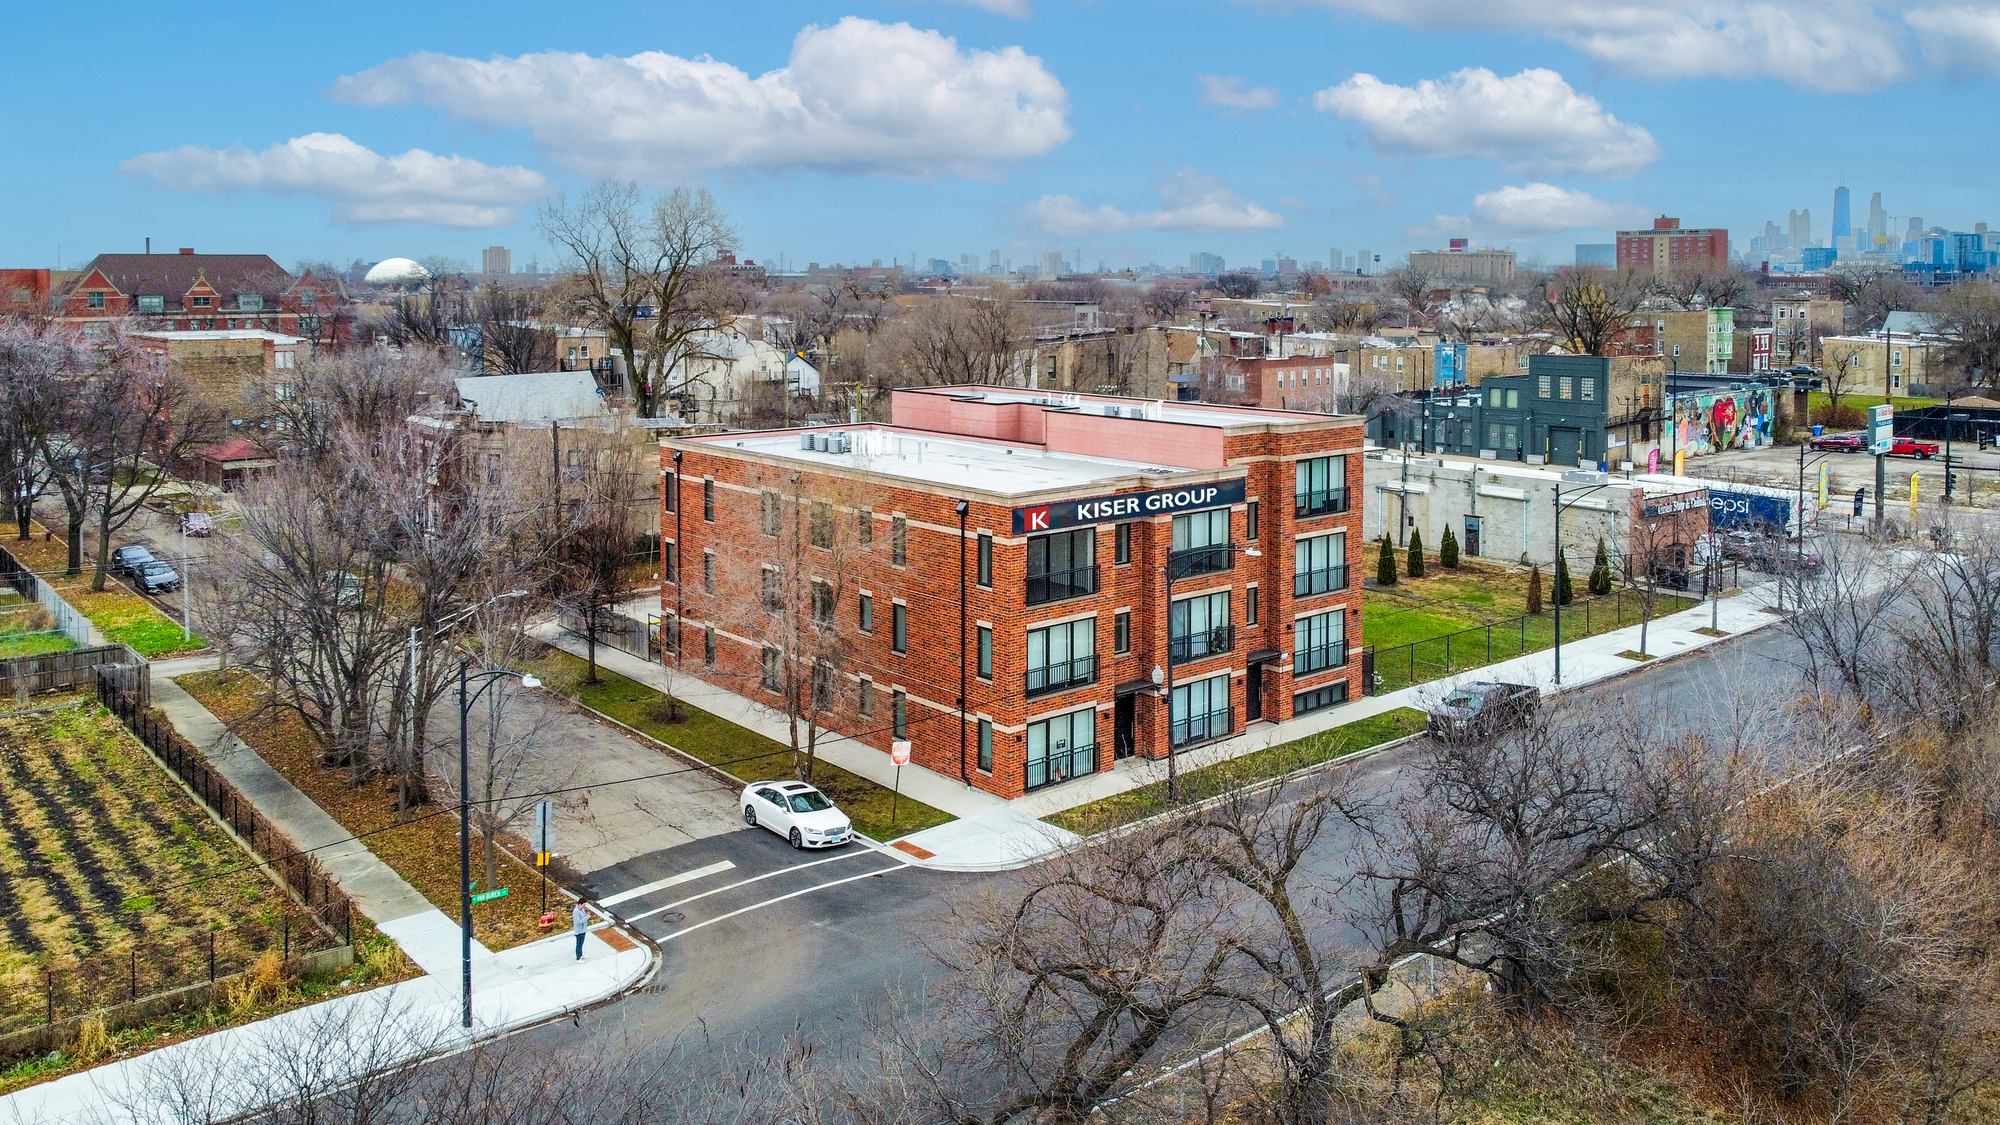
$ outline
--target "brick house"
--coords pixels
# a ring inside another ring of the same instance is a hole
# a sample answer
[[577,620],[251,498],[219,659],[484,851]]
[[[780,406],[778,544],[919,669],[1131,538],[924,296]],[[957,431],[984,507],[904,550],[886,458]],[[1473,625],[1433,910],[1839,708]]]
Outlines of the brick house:
[[[1135,756],[1158,757],[1243,731],[1340,703],[1359,695],[1361,517],[1350,501],[1360,480],[1361,417],[968,386],[894,391],[891,424],[676,437],[662,441],[665,658],[689,674],[781,709],[782,638],[833,644],[834,658],[813,657],[812,684],[830,699],[821,725],[886,752],[898,737],[911,740],[915,763],[1009,799]],[[773,630],[772,621],[811,615],[812,632]]]
[[111,321],[130,318],[140,330],[179,331],[263,330],[306,339],[314,346],[344,346],[352,317],[337,291],[309,272],[297,278],[263,254],[199,254],[185,247],[177,254],[102,254],[93,259],[58,301],[57,321],[82,327],[88,336]]

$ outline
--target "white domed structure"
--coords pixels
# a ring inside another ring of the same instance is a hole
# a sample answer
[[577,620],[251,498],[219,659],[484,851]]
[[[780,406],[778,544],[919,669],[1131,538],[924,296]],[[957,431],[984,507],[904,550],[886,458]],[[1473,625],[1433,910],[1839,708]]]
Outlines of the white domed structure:
[[401,257],[395,257],[380,262],[369,269],[364,278],[365,283],[373,285],[402,285],[419,283],[429,278],[429,271],[416,261]]

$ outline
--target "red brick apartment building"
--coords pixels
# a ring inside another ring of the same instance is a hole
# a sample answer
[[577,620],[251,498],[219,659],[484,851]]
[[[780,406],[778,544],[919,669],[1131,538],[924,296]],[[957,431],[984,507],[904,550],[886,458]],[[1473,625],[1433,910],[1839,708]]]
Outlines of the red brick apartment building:
[[[1345,701],[1359,693],[1361,521],[1358,507],[1364,420],[1358,417],[975,386],[894,391],[891,424],[717,434],[663,440],[663,618],[670,621],[667,659],[688,673],[781,708],[782,669],[810,662],[824,727],[886,751],[894,739],[909,738],[917,764],[1007,798],[1111,766],[1116,758],[1164,754]],[[815,648],[811,661],[791,661],[782,650],[785,637]],[[780,620],[812,621],[811,629],[782,628]]]
[[1645,278],[1666,279],[1688,269],[1727,269],[1729,257],[1728,231],[1724,228],[1681,228],[1679,218],[1660,216],[1654,220],[1651,230],[1621,230],[1616,233],[1616,262],[1619,270],[1632,269]]
[[309,272],[296,278],[265,254],[198,254],[186,247],[176,254],[100,254],[91,261],[60,301],[56,314],[61,322],[89,327],[116,319],[133,318],[141,329],[159,331],[208,331],[261,330],[302,337],[319,346],[344,344],[348,316],[338,295]]

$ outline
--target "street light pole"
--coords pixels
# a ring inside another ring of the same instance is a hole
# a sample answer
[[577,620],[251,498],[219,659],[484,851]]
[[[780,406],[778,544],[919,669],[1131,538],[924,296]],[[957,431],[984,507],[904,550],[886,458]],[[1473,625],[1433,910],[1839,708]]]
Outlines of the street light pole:
[[[469,678],[470,657],[461,657],[458,680],[459,730],[460,879],[462,989],[461,1027],[469,1031],[472,1027],[472,897],[470,873],[470,820],[472,804],[469,791],[469,713],[472,703],[504,677],[517,677],[525,688],[539,687],[541,682],[536,676],[507,669],[493,669]],[[485,680],[478,691],[467,696],[470,678]]]
[[1553,598],[1555,606],[1554,621],[1554,679],[1557,686],[1562,683],[1561,662],[1561,613],[1563,602],[1560,579],[1566,568],[1560,531],[1561,514],[1565,506],[1562,501],[1562,484],[1566,482],[1584,484],[1595,482],[1593,486],[1572,494],[1572,503],[1586,495],[1609,485],[1606,473],[1594,471],[1578,470],[1563,473],[1554,488],[1554,534],[1556,553],[1556,561],[1552,576]]

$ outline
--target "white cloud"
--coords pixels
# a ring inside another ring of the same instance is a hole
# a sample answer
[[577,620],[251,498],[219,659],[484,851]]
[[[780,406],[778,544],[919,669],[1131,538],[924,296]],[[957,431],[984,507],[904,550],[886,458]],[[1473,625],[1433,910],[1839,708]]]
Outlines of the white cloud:
[[[1865,92],[1906,80],[1914,72],[1904,56],[1900,6],[1861,0],[1318,0],[1320,4],[1412,28],[1537,33],[1548,35],[1630,75],[1661,81],[1686,78],[1771,79],[1822,91]],[[1977,11],[1989,11],[1991,0],[1976,0]]]
[[705,57],[686,59],[655,51],[622,57],[553,52],[478,60],[431,53],[412,54],[338,80],[331,96],[350,104],[377,106],[421,102],[487,128],[525,128],[544,151],[580,172],[661,182],[722,168],[809,168],[919,176],[942,172],[986,176],[994,164],[1045,153],[1069,138],[1067,91],[1038,59],[1013,46],[994,51],[966,50],[937,32],[849,17],[830,27],[808,26],[794,38],[788,66],[754,77],[734,66]]
[[1025,210],[1030,221],[1048,234],[1065,237],[1107,235],[1136,231],[1172,231],[1192,233],[1234,233],[1278,229],[1288,224],[1282,214],[1243,199],[1228,187],[1222,178],[1200,174],[1192,168],[1184,168],[1160,189],[1162,209],[1128,213],[1105,203],[1091,211],[1070,195],[1043,195]]
[[422,224],[466,228],[497,227],[518,221],[520,206],[550,193],[551,186],[541,173],[518,166],[495,167],[463,156],[440,156],[417,148],[396,156],[381,156],[341,134],[312,133],[254,153],[240,145],[222,150],[192,145],[132,157],[117,167],[120,174],[146,177],[171,190],[200,192],[253,191],[286,196],[312,196],[333,202],[333,219],[356,225]]
[[1475,195],[1469,215],[1438,215],[1428,224],[1408,231],[1414,237],[1441,238],[1458,235],[1537,237],[1578,228],[1608,229],[1629,228],[1644,221],[1649,212],[1635,205],[1603,201],[1585,192],[1537,182],[1507,187]]
[[1202,87],[1201,105],[1222,108],[1236,115],[1244,115],[1275,107],[1279,104],[1280,96],[1276,88],[1264,87],[1243,88],[1244,79],[1237,76],[1224,77],[1212,74],[1201,74],[1196,76]]
[[1486,158],[1498,160],[1509,170],[1525,174],[1582,174],[1609,179],[1636,175],[1661,157],[1661,149],[1646,129],[1619,121],[1591,96],[1577,92],[1554,70],[1530,69],[1505,79],[1480,66],[1407,87],[1388,84],[1370,74],[1360,74],[1315,95],[1315,107],[1365,125],[1371,147],[1380,154],[1449,158]]
[[1032,0],[948,0],[951,2],[982,9],[996,15],[1014,19],[1026,19],[1032,15]]
[[1950,72],[2000,76],[2000,8],[1966,5],[1912,10],[1903,16],[1911,27],[1925,60]]

